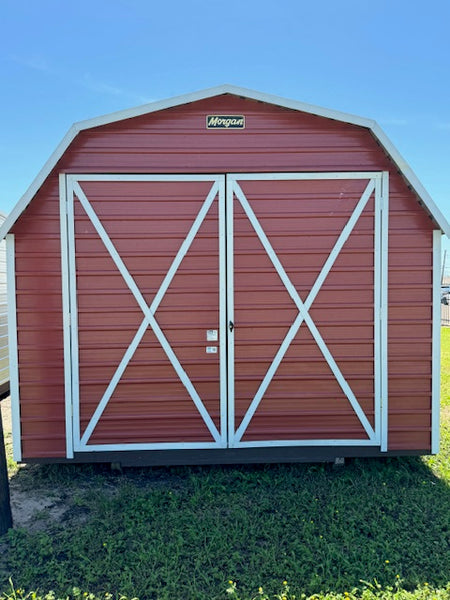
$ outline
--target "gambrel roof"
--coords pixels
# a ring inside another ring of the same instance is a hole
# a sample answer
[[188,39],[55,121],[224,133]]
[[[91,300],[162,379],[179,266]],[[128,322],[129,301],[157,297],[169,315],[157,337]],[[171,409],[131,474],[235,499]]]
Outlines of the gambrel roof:
[[437,226],[445,234],[450,238],[450,225],[407,163],[397,150],[377,123],[373,120],[292,100],[231,85],[225,84],[219,86],[168,99],[162,100],[75,123],[70,129],[43,167],[29,188],[8,216],[4,223],[0,228],[0,240],[5,236],[28,205],[71,143],[79,133],[84,130],[135,117],[197,101],[225,94],[229,94],[319,116],[367,128],[388,154],[408,183],[413,189]]

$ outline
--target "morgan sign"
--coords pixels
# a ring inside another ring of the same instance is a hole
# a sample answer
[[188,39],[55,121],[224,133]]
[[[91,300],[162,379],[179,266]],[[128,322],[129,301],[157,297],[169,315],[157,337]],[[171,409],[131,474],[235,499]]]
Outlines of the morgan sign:
[[206,118],[206,125],[207,129],[245,129],[245,117],[241,115],[208,115]]

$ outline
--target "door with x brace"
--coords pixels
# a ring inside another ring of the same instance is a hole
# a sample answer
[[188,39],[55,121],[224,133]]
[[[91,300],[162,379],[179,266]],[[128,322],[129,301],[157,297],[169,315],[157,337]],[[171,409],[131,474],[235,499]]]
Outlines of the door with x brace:
[[72,406],[67,409],[68,453],[87,451],[225,447],[226,443],[226,341],[225,286],[219,283],[225,279],[224,176],[176,175],[68,175],[62,182],[67,200],[61,211],[68,215],[62,221],[63,238],[67,237],[67,288],[65,306],[70,313],[70,355],[66,333],[66,397],[72,397]]
[[233,447],[308,445],[374,445],[386,450],[386,354],[386,291],[387,173],[357,173],[243,174],[229,176],[227,180],[227,254],[228,318],[233,339],[229,346],[228,390],[229,404],[229,445]]
[[66,332],[66,367],[68,452],[139,449],[212,448],[282,445],[386,445],[386,369],[385,250],[387,175],[380,173],[277,174],[235,175],[67,175],[61,185],[63,249],[67,241],[67,284],[63,302],[70,317],[70,332]]

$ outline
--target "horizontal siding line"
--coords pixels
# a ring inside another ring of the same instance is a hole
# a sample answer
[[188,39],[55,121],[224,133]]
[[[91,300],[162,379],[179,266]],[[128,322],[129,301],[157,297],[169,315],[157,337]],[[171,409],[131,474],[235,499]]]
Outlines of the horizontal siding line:
[[[304,231],[300,232],[297,230],[284,230],[266,232],[266,234],[272,238],[276,236],[286,238],[294,237],[298,238],[299,237],[336,237],[341,231],[336,231],[336,229],[322,229],[319,231]],[[351,232],[350,239],[357,237],[369,236],[373,237],[373,227],[368,227],[364,228],[360,227],[359,229],[355,229]],[[257,235],[250,232],[240,232],[235,230],[235,240],[239,241],[244,238],[249,238],[253,239]]]
[[[373,302],[346,302],[341,304],[338,302],[321,302],[320,299],[314,302],[310,309],[311,311],[319,308],[324,310],[337,308],[342,309],[373,309]],[[265,302],[260,306],[254,302],[246,304],[242,302],[236,302],[234,306],[236,312],[239,310],[263,310],[292,309],[293,307],[290,302],[286,306],[286,302],[272,303]],[[404,302],[400,305],[404,308]]]
[[[157,250],[150,252],[142,250],[131,250],[127,249],[120,252],[123,259],[130,258],[174,258],[175,252]],[[340,256],[345,255],[358,255],[365,254],[368,256],[373,256],[373,248],[367,248],[362,246],[359,248],[348,248],[344,247],[340,252]],[[243,249],[235,250],[234,256],[254,256],[267,255],[263,247],[255,249]],[[322,257],[328,256],[328,252],[324,249],[312,248],[303,248],[300,250],[302,255],[314,255]],[[190,249],[187,255],[189,258],[198,257],[211,257],[211,250],[198,250]],[[285,249],[277,252],[277,256],[290,256],[299,254],[299,248],[295,249]],[[77,251],[77,258],[92,258],[93,251]],[[29,259],[29,255],[37,256],[41,255],[30,250],[27,254],[23,254],[23,258]],[[41,256],[47,257],[53,258],[53,254],[50,253]],[[106,256],[106,250],[103,255]]]
[[[129,234],[119,234],[121,235],[110,234],[111,240],[116,243],[119,241],[127,241],[132,240],[133,242],[140,241],[148,242],[149,239],[154,240],[163,240],[169,238],[173,240],[180,240],[184,241],[186,234],[183,232],[166,232],[164,233],[153,233],[148,235],[131,233]],[[75,236],[76,240],[85,241],[101,241],[100,237],[95,233],[85,233],[81,234],[77,233]],[[217,233],[206,233],[201,231],[195,235],[195,240],[202,239],[202,240],[211,239],[217,240]],[[102,252],[104,252],[103,247],[102,248]]]
[[[185,268],[182,263],[176,272],[176,276],[181,276],[190,275],[198,273],[200,275],[219,275],[219,269],[215,268],[202,267],[198,268]],[[89,277],[103,275],[109,276],[118,272],[118,268],[112,265],[111,269],[94,269],[90,270],[78,268],[78,274],[83,277]],[[157,276],[165,276],[167,272],[167,269],[149,269],[145,270],[137,270],[129,269],[130,273],[133,277],[140,276],[146,276],[150,277]],[[23,274],[31,276],[32,272]],[[260,271],[263,272],[273,272],[273,269],[269,271]]]
[[[26,445],[26,442],[36,441],[40,441],[44,444],[49,440],[65,440],[65,436],[64,431],[62,434],[48,433],[48,431],[44,431],[46,432],[35,434],[30,434],[22,433],[22,443]],[[45,445],[45,452],[44,456],[47,457],[51,454],[48,449],[48,445]],[[63,457],[65,454],[56,454],[55,450],[55,456],[59,456]],[[26,458],[23,459],[26,460]]]
[[[415,282],[417,281],[409,282],[392,282],[392,279],[389,284],[389,290],[409,290],[413,289],[416,284],[420,290],[426,289],[427,290],[432,290],[432,284],[428,282]],[[391,269],[388,270],[391,271]]]
[[[349,219],[351,215],[351,211],[343,211],[331,210],[316,212],[306,211],[288,211],[284,212],[268,211],[263,211],[259,209],[257,211],[258,220],[263,223],[265,219],[275,220],[284,219],[296,219],[300,220],[311,219],[329,219],[344,220]],[[243,222],[249,219],[246,215],[236,214],[234,216],[235,222]],[[359,219],[373,219],[374,215],[374,212],[363,212]],[[276,202],[281,202],[284,200],[278,197]]]
[[[419,265],[415,266],[411,265],[407,265],[408,272],[425,272],[429,273],[430,270],[430,266],[426,265]],[[399,272],[404,273],[405,271],[405,265],[390,265],[389,268],[389,272],[393,272],[394,273]]]
[[[121,130],[103,129],[101,133],[97,132],[89,132],[89,137],[82,140],[83,149],[88,147],[89,142],[98,139],[108,139],[108,136],[123,137],[130,136],[145,137],[149,136],[154,137],[168,138],[186,134],[193,138],[203,138],[211,136],[218,135],[223,139],[227,136],[233,135],[237,138],[246,134],[241,131],[238,132],[230,130],[223,132],[219,130],[210,131],[204,128],[205,113],[191,114],[188,118],[198,118],[203,127],[199,131],[199,127],[184,127],[180,125],[172,129],[168,128],[166,124],[148,126],[140,125],[138,129]],[[283,137],[294,137],[303,140],[306,135],[313,137],[324,137],[337,136],[341,139],[341,133],[326,131],[322,129],[316,129],[308,127],[302,127],[294,130],[290,129],[282,128],[274,121],[274,126],[270,128],[258,127],[254,124],[255,120],[264,123],[269,122],[272,115],[268,112],[266,118],[262,112],[257,115],[246,113],[247,120],[251,119],[252,125],[252,129],[246,129],[247,134],[251,136],[273,136],[279,137],[281,131]],[[349,135],[349,143],[351,140],[353,146],[361,147],[361,140],[363,140],[363,134],[358,132],[353,132],[351,138]],[[358,138],[353,140],[353,137]]]
[[[282,364],[297,364],[300,360],[302,365],[309,364],[327,364],[324,357],[312,357],[308,356],[304,357],[292,357],[284,356]],[[272,360],[272,356],[262,357],[250,358],[244,357],[235,359],[235,365],[255,364],[264,364]],[[354,363],[356,357],[360,363],[361,362],[373,363],[374,357],[369,355],[362,356],[358,353],[358,357],[351,356],[335,358],[341,363],[347,362]],[[186,364],[185,360],[182,364]]]
[[[394,373],[390,372],[388,377],[389,381],[408,380],[414,380],[431,379],[431,367],[429,372],[419,373],[408,373],[410,372],[405,373],[404,371],[401,373]],[[407,394],[406,390],[405,391]]]
[[[389,391],[389,398],[398,398],[403,401],[405,397],[412,397],[419,398],[423,400],[426,398],[430,402],[431,393],[426,393],[422,391],[418,391],[411,389],[412,390],[398,391]],[[428,413],[431,409],[427,411]]]
[[[120,296],[125,295],[131,298],[134,298],[129,290],[125,289],[113,289],[94,288],[90,289],[84,289],[78,290],[77,298],[80,299],[84,297],[97,296]],[[187,295],[192,294],[208,296],[218,296],[218,288],[202,287],[197,287],[199,288],[177,286],[175,289],[169,288],[163,297],[170,297],[174,295],[174,293]],[[141,287],[140,290],[141,294],[145,297],[153,298],[158,289],[154,287],[150,288],[145,288]],[[186,306],[186,301],[185,303],[181,306]]]
[[[145,412],[127,413],[123,416],[119,414],[113,414],[103,413],[101,419],[97,428],[102,426],[103,422],[116,422],[119,417],[127,421],[150,420],[159,419],[157,420],[173,421],[174,419],[181,420],[185,419],[191,422],[190,428],[197,427],[203,422],[200,415],[195,409],[193,403],[191,404],[195,411],[195,412],[177,407],[176,413],[170,410],[164,411],[153,411]],[[220,417],[220,410],[210,410],[207,411],[214,421]],[[116,425],[119,429],[122,424],[122,419],[121,423]],[[82,423],[86,423],[87,419],[82,419]],[[166,425],[170,430],[170,422]],[[151,436],[151,432],[144,432],[147,433]],[[175,431],[173,435],[177,435]]]
[[[369,320],[361,320],[349,319],[336,321],[331,320],[327,320],[324,318],[315,318],[314,321],[317,327],[346,327],[351,326],[355,327],[360,326],[368,327],[373,326],[373,319]],[[260,329],[264,328],[283,327],[289,328],[292,324],[292,318],[291,320],[267,321],[249,320],[245,322],[234,323],[236,329],[240,330],[257,327]],[[297,308],[295,312],[299,312]]]
[[[132,386],[137,385],[155,385],[169,383],[173,383],[179,379],[175,375],[168,377],[122,377],[119,384]],[[331,374],[305,375],[294,374],[292,375],[280,375],[278,374],[274,377],[273,382],[287,382],[291,381],[300,383],[312,381],[335,381],[335,376]],[[107,386],[110,382],[110,378],[92,378],[86,379],[82,376],[80,382],[80,386],[94,386],[103,385]],[[210,377],[197,375],[191,377],[196,384],[211,383],[219,383],[219,375]],[[373,381],[373,374],[361,375],[355,375],[346,373],[346,378],[353,381]],[[239,376],[236,380],[236,384],[247,382],[261,381],[261,376]],[[24,383],[30,383],[29,380]],[[423,378],[423,376],[415,378]]]
[[[171,413],[154,413],[148,414],[142,413],[132,414],[128,414],[124,417],[126,421],[151,420],[162,420],[171,422],[175,419],[179,420],[184,419],[189,419],[192,423],[191,428],[198,427],[197,421],[199,421],[200,417],[196,417],[190,413],[177,412],[176,416]],[[288,411],[273,415],[275,416],[297,418],[309,418],[314,417],[323,418],[323,416],[338,417],[348,418],[348,413],[343,413],[332,411],[327,412],[321,411],[314,412],[304,411],[297,411],[287,412]],[[117,421],[119,415],[109,415],[103,414],[101,420],[105,423],[113,423]],[[257,417],[264,419],[272,418],[272,413],[257,413]],[[214,420],[219,418],[219,412],[209,411],[210,416]],[[366,411],[367,418],[373,417],[373,413]],[[168,423],[167,428],[170,432],[170,424]],[[307,426],[302,428],[303,432]],[[115,426],[119,429],[120,425]],[[348,427],[347,424],[342,426]],[[287,427],[282,430],[289,429]]]
[[[325,340],[329,348],[336,346],[334,345],[345,346],[352,346],[356,344],[359,346],[373,346],[373,340],[362,340],[359,338],[347,338],[345,340],[341,338],[337,339]],[[279,344],[273,342],[273,338],[267,338],[269,339],[245,340],[239,341],[239,346],[255,346],[253,345],[264,346],[268,345],[278,347]],[[309,341],[304,341],[300,339],[295,339],[291,342],[290,347],[299,345],[302,346],[308,346],[317,347],[317,343],[313,340]]]
[[[90,308],[86,307],[82,308],[78,307],[78,314],[88,315],[89,314],[99,314],[103,315],[109,312],[127,314],[134,314],[143,315],[141,310],[137,305],[136,307],[124,308],[120,306],[113,306],[109,307],[103,306],[102,308],[94,307]],[[195,307],[187,307],[186,304],[181,304],[177,305],[172,305],[168,307],[159,306],[156,314],[164,314],[174,312],[181,310],[185,312],[203,312],[218,313],[218,307],[213,307],[205,305],[196,304]],[[34,313],[35,311],[31,310],[26,312]],[[142,319],[141,315],[140,319]]]
[[[27,240],[30,239],[43,242],[54,241],[56,242],[60,240],[60,234],[59,230],[54,232],[46,232],[46,234],[43,234],[42,231],[36,232],[31,231],[27,231],[26,236],[27,234]],[[20,247],[23,243],[21,239],[17,243],[19,252],[21,252]],[[49,256],[54,256],[54,254],[50,254],[49,250]],[[56,219],[55,224],[56,226]]]
[[[65,174],[70,174],[79,175],[80,173],[97,175],[98,173],[116,175],[181,175],[216,175],[222,173],[231,173],[235,174],[244,173],[283,173],[290,172],[294,174],[299,173],[329,173],[331,167],[318,164],[301,167],[296,161],[291,164],[275,165],[269,168],[262,169],[258,166],[249,165],[243,166],[241,162],[229,163],[225,170],[221,164],[206,166],[203,164],[201,169],[194,167],[190,169],[183,164],[173,165],[169,170],[166,165],[145,164],[140,166],[136,164],[132,167],[118,164],[106,170],[104,166],[92,166],[92,163],[87,163],[71,166],[67,165],[64,169]],[[333,172],[348,172],[350,167],[347,162],[342,164],[335,161],[333,165]],[[361,164],[361,169],[367,171]]]
[[[194,268],[187,268],[182,265],[177,270],[177,276],[189,276],[194,274],[205,275],[218,276],[219,272],[218,268],[210,268],[206,267]],[[118,268],[112,265],[110,269],[78,269],[78,273],[84,278],[116,275],[118,272]],[[374,267],[372,266],[333,266],[331,273],[373,273]],[[274,274],[275,268],[266,267],[238,267],[234,269],[234,274]],[[139,270],[129,269],[132,276],[152,277],[163,276],[167,273],[167,270],[161,269],[155,269]],[[318,274],[320,267],[297,267],[286,266],[285,269],[289,274]],[[20,274],[25,277],[35,277],[37,276],[35,271],[24,272]],[[420,272],[429,270],[416,268],[410,271]],[[50,275],[55,274],[55,272],[49,271],[42,271]],[[80,288],[80,292],[84,288]],[[171,287],[176,287],[171,284]]]
[[[150,407],[153,409],[159,404],[166,406],[169,401],[173,405],[177,405],[182,406],[191,403],[194,408],[191,398],[187,394],[183,396],[169,395],[160,396],[156,394],[150,397],[140,398],[132,397],[135,405],[141,405],[148,406],[150,402]],[[83,406],[84,414],[93,413],[98,403],[96,402],[90,402],[84,401]],[[210,407],[214,404],[218,403],[218,399],[217,394],[215,397],[202,395],[202,400]],[[86,425],[91,416],[83,418],[81,419]],[[122,395],[121,398],[125,400],[129,397]],[[90,387],[87,385],[83,387]]]
[[[125,222],[137,223],[147,222],[152,223],[157,222],[161,222],[173,224],[179,222],[184,224],[188,220],[193,222],[197,215],[195,213],[181,214],[177,211],[176,215],[169,213],[148,214],[148,212],[141,214],[120,213],[105,216],[100,214],[98,215],[106,230],[108,223]],[[216,223],[219,218],[215,215],[211,215],[207,214],[203,220],[203,223]],[[75,222],[75,226],[90,222],[90,218],[82,216],[84,217],[76,217]]]
[[[420,325],[430,327],[432,322],[431,319],[423,319],[421,320],[417,319],[413,321],[405,321],[397,319],[388,319],[388,327],[390,328],[390,332],[396,327],[404,327],[409,324]],[[428,334],[423,336],[408,336],[407,338],[403,335],[402,337],[389,333],[388,343],[398,343],[396,342],[410,343],[414,340],[417,341],[426,342],[431,341],[431,337],[428,336]]]
[[16,330],[20,333],[31,332],[42,332],[45,336],[45,332],[62,332],[63,328],[56,325],[51,325],[45,324],[45,326],[31,325],[26,325],[18,326]]
[[36,315],[34,314],[45,315],[51,315],[58,314],[62,316],[62,309],[57,307],[53,308],[41,308],[27,307],[25,308],[21,308],[17,309],[17,314],[25,315],[28,314]]
[[[158,194],[154,191],[140,192],[132,188],[124,190],[117,188],[118,182],[113,182],[113,187],[109,186],[104,190],[97,189],[93,191],[85,190],[94,205],[106,202],[112,206],[120,206],[125,203],[138,206],[142,204],[146,207],[150,204],[161,207],[167,204],[178,204],[182,206],[200,203],[203,192],[190,193],[186,188],[186,194],[181,195],[158,189]],[[280,182],[277,182],[276,198],[275,202],[284,201],[298,201],[300,210],[308,212],[313,208],[302,205],[303,201],[314,200],[318,202],[333,203],[352,202],[357,203],[364,188],[357,193],[347,193],[343,199],[335,190],[328,191],[308,189],[291,191],[283,191],[279,189]],[[250,202],[255,201],[259,203],[267,203],[268,207],[264,207],[264,214],[278,214],[274,209],[274,192],[266,193],[261,190],[256,193],[249,192]],[[335,213],[350,215],[352,210],[342,208]],[[48,215],[54,218],[59,214],[55,211],[47,213],[41,213],[38,217]],[[404,211],[400,209],[396,212],[400,215],[404,213],[415,215],[415,210]],[[374,211],[369,209],[369,204],[362,214],[369,214],[373,216]],[[76,213],[76,219],[88,217],[83,213]],[[174,218],[174,212],[168,212],[169,217]],[[192,213],[185,212],[186,217]],[[316,211],[318,206],[313,206]],[[208,215],[213,214],[208,211]]]
[[[331,373],[311,374],[300,374],[298,373],[290,375],[283,375],[279,373],[276,373],[273,378],[271,383],[292,381],[300,384],[304,382],[315,381],[336,381],[335,375]],[[361,374],[346,373],[345,376],[347,380],[358,381],[373,381],[373,373]],[[262,377],[260,376],[244,375],[238,375],[236,378],[236,388],[239,383],[244,382],[261,381]]]
[[[333,265],[333,266],[329,273],[371,273],[375,270],[373,266],[345,266]],[[234,267],[234,274],[244,274],[248,273],[253,274],[263,273],[273,274],[276,268],[264,267]],[[310,266],[289,266],[285,265],[284,268],[288,274],[294,273],[305,274],[318,274],[320,271],[320,267]]]
[[[165,251],[146,252],[143,250],[125,250],[120,252],[123,260],[129,258],[142,258],[146,259],[167,258],[173,259],[177,253],[174,250],[173,252]],[[186,256],[190,258],[199,257],[211,257],[211,251],[207,250],[202,251],[190,249]],[[92,258],[93,252],[87,251],[77,251],[77,258]],[[98,259],[102,257],[94,257]],[[105,251],[104,256],[107,256]]]
[[101,157],[114,155],[121,156],[126,155],[128,158],[134,156],[146,157],[153,156],[157,157],[166,156],[182,156],[187,154],[191,156],[212,155],[220,156],[261,155],[273,155],[275,150],[277,156],[288,155],[292,156],[313,155],[323,155],[330,156],[337,155],[342,160],[342,154],[348,155],[355,154],[361,157],[368,156],[372,153],[370,149],[362,148],[356,144],[351,146],[325,144],[321,146],[309,146],[300,147],[294,143],[292,146],[263,144],[259,145],[255,144],[244,145],[245,138],[243,136],[234,144],[226,145],[219,142],[215,145],[202,144],[197,147],[193,144],[186,144],[186,147],[150,146],[98,147],[84,147],[79,149],[74,147],[71,152],[74,163],[79,158],[88,158],[97,155]]
[[[312,417],[342,417],[347,418],[354,415],[353,410],[350,408],[346,410],[344,409],[340,410],[335,408],[331,410],[329,408],[321,409],[303,409],[300,407],[293,407],[284,409],[272,410],[264,410],[258,407],[254,417],[265,418],[275,418],[275,419],[289,416],[293,418]],[[374,413],[374,409],[364,410],[366,416],[369,418],[373,417]]]
[[[50,350],[63,352],[63,348],[62,337],[61,340],[61,345],[59,346],[44,344],[36,344],[34,339],[30,345],[22,343],[18,345],[18,349],[23,352],[36,351],[50,351]],[[45,337],[42,338],[45,339]]]
[[[336,291],[351,292],[355,293],[355,290],[360,290],[372,293],[373,291],[373,286],[370,286],[364,283],[354,283],[336,284],[338,283],[330,284],[329,282],[325,281],[320,289],[319,293],[323,291]],[[286,290],[285,286],[280,283],[279,285],[271,285],[257,286],[257,283],[253,285],[240,285],[238,290],[234,290],[237,295],[244,292],[254,290],[256,285],[260,294],[265,292]],[[311,288],[304,285],[299,285],[295,288],[300,292],[309,292]]]
[[432,302],[423,300],[422,301],[418,300],[414,300],[414,298],[412,299],[392,301],[389,304],[389,309],[392,310],[393,308],[397,309],[405,309],[405,305],[407,308],[414,307],[418,307],[427,308],[432,306]]
[[[430,325],[431,327],[432,320],[423,318],[410,319],[394,318],[391,317],[388,322],[389,327],[412,325]],[[390,336],[388,341],[393,341],[399,339],[394,337]],[[409,342],[411,338],[408,337]],[[429,339],[427,338],[420,338],[423,339]]]
[[431,426],[418,426],[407,425],[403,426],[390,426],[389,428],[389,432],[390,434],[406,432],[427,432],[431,431]]
[[[156,419],[173,420],[174,418],[179,419],[188,419],[192,421],[200,421],[201,419],[200,415],[192,412],[184,411],[177,409],[176,415],[169,411],[160,414],[152,412],[150,414],[146,413],[127,414],[121,418],[121,423],[118,427],[122,426],[122,420],[126,418],[126,421],[141,420],[146,418],[151,420]],[[61,422],[65,420],[57,417],[26,417],[21,421],[29,423]],[[116,421],[121,415],[111,415],[103,414],[101,418],[101,422],[106,421]],[[208,410],[208,412],[213,419],[219,417],[220,413],[219,411]],[[83,419],[81,423],[87,424],[87,419]]]
[[[282,364],[296,365],[300,360],[302,365],[309,364],[327,364],[323,357],[313,358],[307,357],[293,358],[285,357]],[[153,359],[143,360],[133,360],[129,363],[128,368],[141,367],[155,367],[168,365],[167,360],[157,360]],[[266,364],[272,360],[272,356],[266,357],[239,359],[235,360],[235,365],[260,364]],[[92,361],[86,362],[80,361],[79,365],[81,369],[95,369],[104,367],[111,368],[111,363],[102,361]],[[183,367],[194,366],[202,366],[198,360],[193,360],[185,359],[182,361]],[[356,357],[340,357],[336,359],[341,363],[354,363],[356,358],[361,359],[360,354]],[[363,358],[360,362],[367,362],[370,366],[373,362],[373,357],[368,356]],[[42,365],[36,361],[32,362],[23,361],[23,363],[30,367]],[[47,363],[43,366],[51,367],[60,365],[57,363]]]
[[[120,205],[126,202],[140,204],[146,204],[151,203],[158,206],[168,203],[178,203],[185,206],[191,204],[201,205],[204,199],[206,192],[211,188],[213,181],[204,182],[200,189],[190,189],[192,183],[184,181],[183,195],[178,192],[170,187],[175,185],[179,189],[180,182],[161,181],[159,182],[128,182],[124,181],[98,182],[80,182],[80,186],[84,188],[89,199],[94,205],[97,203],[101,204],[106,201],[112,205]],[[83,210],[81,214],[76,213],[75,218],[88,218]],[[76,207],[79,201],[75,196]],[[172,218],[174,213],[168,213]],[[146,191],[141,188],[150,188]],[[191,213],[184,213],[187,215]]]
[[[278,328],[288,329],[292,324],[292,320],[284,321],[249,321],[242,323],[235,324],[235,328],[241,330],[253,329],[256,327],[260,330]],[[94,331],[102,332],[115,331],[129,331],[134,333],[136,327],[132,324],[117,324],[109,325],[93,324],[91,325],[86,324],[78,326],[80,333],[86,333]],[[373,327],[373,321],[358,321],[352,320],[334,321],[330,321],[315,319],[316,327]],[[163,331],[196,331],[209,328],[210,323],[205,321],[204,323],[189,324],[189,323],[159,324]],[[34,326],[23,326],[18,328],[21,331],[43,331],[43,328]],[[60,329],[55,326],[46,328],[50,330]],[[326,340],[330,344],[332,340]],[[156,318],[158,313],[154,313]],[[135,325],[139,326],[140,322]]]
[[[61,372],[61,381],[51,381],[47,379],[39,379],[31,380],[26,382],[20,381],[20,389],[25,388],[30,388],[36,392],[36,386],[39,386],[39,398],[47,392],[44,391],[48,388],[61,390],[60,391],[61,396],[60,400],[63,401],[64,397],[64,376]],[[40,400],[35,397],[28,400],[21,395],[21,404],[25,402],[29,402],[34,404],[36,402],[40,402]]]
[[[148,221],[151,223],[157,221],[174,223],[189,220],[194,220],[196,215],[192,213],[183,214],[177,211],[176,215],[173,213],[165,213],[149,214],[147,210],[141,214],[137,212],[132,214],[128,213],[116,213],[106,216],[99,214],[99,217],[107,229],[107,223],[113,223],[117,221],[123,222]],[[325,219],[346,220],[351,216],[351,212],[347,211],[335,211],[331,212],[329,211],[312,212],[308,211],[278,212],[264,212],[258,211],[258,219],[262,222],[266,219],[274,220],[287,219],[297,219],[301,221],[311,219]],[[76,225],[89,222],[88,217],[76,217],[75,221]],[[218,218],[217,215],[207,215],[204,220],[206,222],[217,222]],[[244,222],[248,219],[243,215],[235,215],[235,222]],[[375,213],[371,212],[369,213],[363,213],[360,218],[373,219]],[[42,222],[48,223],[50,219],[43,217]],[[39,221],[39,219],[33,218],[33,222]]]
[[[344,400],[345,396],[338,398],[328,392],[312,392],[310,391],[303,393],[299,390],[295,392],[271,393],[269,397],[273,400],[299,400],[297,401],[306,400],[324,399],[334,402]],[[236,390],[235,398],[238,403],[248,404],[250,400],[247,395],[240,395],[238,390]],[[358,396],[360,403],[364,401],[373,402],[374,396],[373,394],[367,394],[359,393]],[[236,409],[236,416],[238,416],[239,407],[237,404]],[[242,413],[241,417],[243,417]]]
[[[417,209],[410,208],[406,209],[399,208],[395,209],[391,204],[389,211],[389,215],[395,218],[410,217],[415,217],[423,215],[423,208],[417,205]],[[394,196],[391,192],[390,197],[390,201],[395,201],[395,193]]]
[[[260,441],[263,435],[267,435],[268,440],[280,439],[281,435],[286,437],[290,434],[291,439],[295,440],[300,439],[309,439],[316,440],[329,435],[331,439],[348,438],[364,433],[364,437],[358,438],[366,440],[367,436],[361,426],[353,426],[347,423],[340,425],[336,424],[331,426],[308,426],[291,428],[282,424],[278,426],[272,423],[263,426],[258,426],[258,433],[252,433],[250,424],[241,441],[245,443],[254,439]],[[349,434],[344,436],[344,432]],[[308,436],[307,438],[301,436]]]
[[404,409],[400,409],[390,408],[390,412],[389,410],[390,415],[430,415],[430,409],[412,408]]
[[[64,416],[58,417],[60,416],[42,415],[40,416],[26,416],[21,418],[21,423],[27,423],[31,424],[36,423],[64,423]],[[45,434],[43,433],[47,438],[47,429],[45,429]]]
[[397,354],[391,350],[389,352],[389,364],[393,367],[397,363],[401,362],[405,363],[416,362],[423,362],[425,359],[425,362],[429,362],[429,359],[426,358],[424,359],[423,353],[414,354],[406,353]]
[[[41,407],[50,406],[56,405],[60,407],[61,405],[61,398],[46,398],[39,400],[38,406],[35,399],[30,400],[25,398],[23,404],[24,408],[30,406],[35,408],[40,411],[38,416],[43,418],[41,412]],[[64,420],[64,416],[61,416],[61,419]],[[22,404],[22,399],[21,402]],[[51,413],[54,414],[56,413]]]
[[[21,365],[25,366],[30,369],[38,369],[42,371],[46,369],[53,368],[61,368],[61,361],[59,360],[44,362],[39,361],[41,360],[25,360],[21,359]],[[61,355],[61,360],[63,358]]]
[[[191,348],[197,348],[201,346],[198,341],[184,341],[171,344],[174,349]],[[93,350],[104,351],[104,344],[100,344],[96,342],[91,342],[85,341],[83,344],[83,350]],[[129,342],[118,342],[116,343],[108,341],[108,349],[113,349],[125,351],[129,347]],[[156,340],[150,343],[149,342],[141,341],[139,345],[139,349],[148,349],[161,348],[160,343]],[[213,356],[217,359],[218,355]],[[204,345],[206,346],[206,341]]]

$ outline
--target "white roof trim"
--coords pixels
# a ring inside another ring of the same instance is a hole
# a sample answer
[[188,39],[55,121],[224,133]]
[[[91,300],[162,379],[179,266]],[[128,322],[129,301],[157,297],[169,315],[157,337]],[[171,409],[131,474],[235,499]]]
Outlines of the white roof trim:
[[73,140],[80,131],[166,109],[227,93],[267,103],[332,119],[368,128],[390,156],[409,183],[418,195],[443,233],[450,237],[450,225],[435,204],[407,163],[393,145],[375,121],[361,117],[304,103],[227,84],[164,100],[82,121],[74,124],[49,158],[31,185],[8,216],[0,229],[0,240],[4,238],[18,218],[28,205]]

